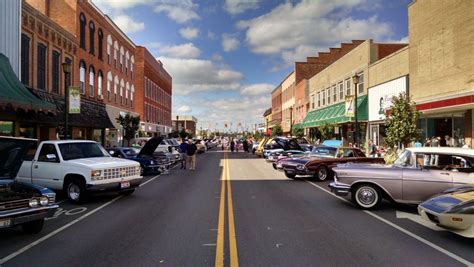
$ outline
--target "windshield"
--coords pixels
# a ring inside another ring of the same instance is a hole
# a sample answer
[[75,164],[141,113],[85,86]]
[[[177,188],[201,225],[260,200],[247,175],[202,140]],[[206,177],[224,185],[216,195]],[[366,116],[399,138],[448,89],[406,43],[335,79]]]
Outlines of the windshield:
[[311,152],[310,156],[327,157],[334,157],[336,156],[337,148],[331,147],[315,147]]
[[126,148],[122,150],[123,152],[123,154],[125,154],[127,158],[133,157],[137,155],[138,154],[135,149],[131,148]]
[[400,153],[398,158],[394,163],[394,165],[402,167],[411,166],[411,152],[408,150],[406,150]]
[[71,160],[84,158],[103,157],[109,157],[108,153],[97,143],[86,143],[80,142],[82,143],[69,143],[59,144],[59,148],[62,154],[63,160]]
[[12,178],[16,176],[16,173],[20,166],[23,159],[26,159],[26,155],[29,149],[34,147],[37,142],[28,140],[21,140],[6,138],[0,140],[0,178]]

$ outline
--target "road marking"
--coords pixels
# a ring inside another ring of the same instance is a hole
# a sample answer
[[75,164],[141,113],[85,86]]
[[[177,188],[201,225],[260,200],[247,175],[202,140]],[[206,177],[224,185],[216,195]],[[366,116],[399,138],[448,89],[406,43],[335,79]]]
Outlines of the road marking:
[[[363,212],[396,229],[415,239],[436,250],[455,260],[459,261],[459,262],[468,266],[474,266],[474,263],[467,260],[441,247],[415,234],[389,221],[381,217],[370,211],[362,210]],[[332,196],[337,198],[348,203],[352,203],[346,199],[339,196],[334,195],[333,193],[326,189],[307,180],[304,180],[309,184],[331,195]]]
[[239,265],[238,260],[238,256],[236,239],[234,219],[233,204],[232,198],[231,183],[229,167],[229,162],[230,161],[226,160],[227,168],[226,167],[227,181],[227,186],[228,206],[228,210],[229,232],[229,236],[230,258],[230,266],[235,267],[233,266],[238,267]]
[[202,246],[216,246],[216,244],[214,243],[211,243],[207,244],[202,244]]
[[45,236],[16,251],[1,259],[0,260],[0,266],[5,263],[17,256],[25,252],[35,246],[47,240],[68,228],[102,209],[118,200],[124,196],[122,196],[121,195],[116,197],[110,201],[100,206],[88,213],[59,228]]
[[409,213],[396,210],[396,218],[399,219],[408,219],[414,222],[424,226],[431,229],[435,231],[446,231],[446,229],[444,229],[433,224],[423,219],[420,215],[416,214]]
[[217,237],[216,255],[215,260],[215,266],[218,267],[224,266],[224,239],[225,231],[224,233],[225,221],[225,194],[226,186],[225,188],[226,171],[225,173],[226,166],[225,162],[227,153],[224,153],[223,168],[221,178],[221,183],[220,202],[218,222]]
[[152,181],[161,176],[161,174],[159,174],[151,178],[145,182],[140,184],[139,187],[141,187]]

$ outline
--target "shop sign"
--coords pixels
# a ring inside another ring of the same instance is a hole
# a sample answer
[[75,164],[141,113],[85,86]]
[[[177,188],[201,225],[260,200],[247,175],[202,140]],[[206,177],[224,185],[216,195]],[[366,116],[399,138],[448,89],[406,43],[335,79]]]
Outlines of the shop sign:
[[353,96],[346,96],[345,101],[345,116],[348,117],[354,117],[355,103],[355,97]]
[[71,114],[80,114],[81,98],[80,88],[78,87],[69,87],[68,90],[69,97],[68,95],[69,101],[69,109],[68,113]]
[[391,109],[393,102],[393,97],[397,96],[401,93],[406,93],[406,76],[369,88],[368,92],[369,110],[369,121],[385,120],[387,112]]

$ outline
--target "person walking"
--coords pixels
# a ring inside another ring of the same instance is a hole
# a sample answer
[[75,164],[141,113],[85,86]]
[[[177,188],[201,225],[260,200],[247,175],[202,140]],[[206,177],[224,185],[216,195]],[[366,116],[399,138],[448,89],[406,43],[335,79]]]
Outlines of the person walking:
[[249,145],[247,139],[244,139],[243,144],[243,149],[244,153],[247,153],[248,151],[248,147]]
[[192,139],[190,139],[188,140],[187,153],[187,164],[189,169],[194,171],[196,166],[196,157],[197,147],[195,143],[193,143]]
[[251,154],[252,152],[253,147],[253,143],[252,139],[249,139],[248,142],[248,148],[247,153]]
[[233,139],[232,139],[230,143],[230,147],[232,154],[234,151],[235,147],[235,143]]
[[187,144],[185,139],[183,138],[181,143],[179,147],[180,157],[181,165],[181,169],[186,169],[186,159],[188,144]]

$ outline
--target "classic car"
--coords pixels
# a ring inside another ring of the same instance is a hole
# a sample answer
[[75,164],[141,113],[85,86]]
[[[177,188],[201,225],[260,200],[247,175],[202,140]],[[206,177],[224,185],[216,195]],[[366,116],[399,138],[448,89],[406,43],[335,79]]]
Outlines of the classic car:
[[333,169],[337,164],[350,163],[384,163],[383,158],[368,158],[359,148],[341,147],[319,146],[320,147],[314,147],[309,156],[305,157],[281,159],[277,164],[277,168],[283,171],[288,178],[294,178],[297,176],[301,176],[312,177],[317,180],[323,181],[333,176]]
[[436,194],[452,187],[474,182],[474,150],[460,148],[438,147],[418,147],[416,148],[408,148],[401,152],[393,165],[357,164],[340,165],[333,169],[336,174],[334,181],[329,186],[336,195],[343,196],[351,195],[353,202],[361,209],[375,209],[381,202],[383,198],[400,203],[418,204]]
[[269,142],[271,142],[272,138],[265,137],[265,138],[260,141],[258,146],[255,152],[258,157],[262,157],[263,156],[263,152],[265,145]]
[[110,148],[106,151],[113,157],[123,158],[136,161],[136,162],[140,163],[141,169],[141,175],[160,172],[164,168],[168,162],[168,160],[160,158],[153,157],[154,152],[156,148],[161,142],[163,138],[161,137],[156,137],[156,139],[152,138],[149,140],[147,142],[141,150],[137,153],[135,149],[128,147],[122,147]]
[[279,160],[284,158],[295,157],[300,157],[309,155],[309,151],[293,150],[285,150],[283,151],[276,151],[269,154],[266,159],[267,162],[275,162]]
[[449,189],[438,195],[429,199],[418,206],[418,212],[424,219],[449,230],[464,237],[474,238],[474,184],[470,184]]
[[25,233],[37,233],[41,231],[43,227],[45,217],[52,216],[58,207],[55,203],[56,194],[52,191],[44,187],[20,182],[14,180],[25,156],[37,144],[36,140],[4,137],[0,137],[0,228],[14,227],[20,225]]
[[[300,139],[294,138],[278,137],[274,137],[271,141],[267,142],[263,151],[263,157],[267,160],[269,156],[274,153],[278,153],[289,150],[293,150],[304,151],[311,150],[309,145],[306,140],[307,139],[298,138]],[[299,143],[302,142],[307,142],[303,144]]]

